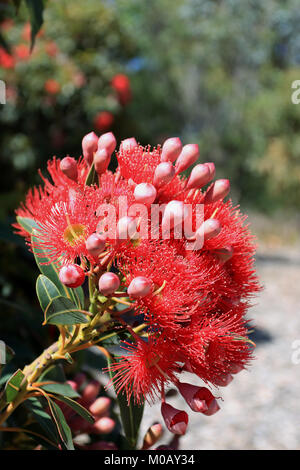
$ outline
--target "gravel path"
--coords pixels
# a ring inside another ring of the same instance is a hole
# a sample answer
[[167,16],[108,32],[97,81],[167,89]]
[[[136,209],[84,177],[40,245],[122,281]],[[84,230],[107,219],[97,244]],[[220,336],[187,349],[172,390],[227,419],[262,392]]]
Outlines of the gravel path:
[[[241,372],[227,388],[218,389],[217,394],[222,396],[221,409],[216,415],[209,417],[189,411],[190,419],[188,433],[181,438],[180,449],[300,449],[300,251],[295,254],[286,253],[271,256],[262,254],[258,256],[257,267],[264,289],[257,301],[257,305],[250,310],[250,317],[254,319],[257,329],[252,338],[256,343],[256,360],[250,370]],[[142,428],[144,432],[154,421],[161,421],[159,406],[146,407]],[[169,400],[171,404],[181,409],[189,410],[181,397],[175,396]],[[160,444],[169,442],[171,435],[167,430]],[[299,340],[298,346],[299,354],[295,348],[295,340]]]

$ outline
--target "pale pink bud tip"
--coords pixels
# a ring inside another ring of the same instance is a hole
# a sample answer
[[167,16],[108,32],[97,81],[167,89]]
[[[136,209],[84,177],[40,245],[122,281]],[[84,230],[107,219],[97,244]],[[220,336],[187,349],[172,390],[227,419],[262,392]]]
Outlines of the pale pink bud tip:
[[186,431],[188,423],[188,416],[186,412],[179,410],[164,402],[161,407],[161,412],[166,425],[170,432],[180,435],[184,435]]
[[221,199],[224,199],[228,194],[230,190],[230,184],[229,180],[225,179],[219,179],[221,180],[216,180],[208,190],[204,198],[204,203],[209,204],[213,203]]
[[196,162],[199,157],[199,146],[196,144],[188,144],[183,147],[183,148],[181,153],[177,159],[175,166],[176,172],[177,174],[182,172],[184,171]]
[[216,172],[214,163],[212,162],[207,162],[203,164],[208,167],[210,172],[211,179],[213,179],[215,175]]
[[133,137],[125,139],[121,143],[120,150],[124,151],[128,151],[133,150],[136,146],[137,148],[138,144],[135,138]]
[[135,186],[134,193],[135,200],[139,203],[147,205],[150,205],[155,201],[157,193],[156,189],[152,184],[148,183],[141,183]]
[[99,291],[105,296],[113,294],[119,287],[120,285],[120,281],[117,275],[113,273],[109,272],[106,272],[100,277],[99,282]]
[[116,147],[117,143],[116,139],[113,133],[112,132],[108,132],[108,133],[103,134],[99,137],[98,144],[98,150],[106,149],[110,155],[113,153]]
[[169,183],[174,177],[175,173],[175,169],[171,162],[161,162],[156,168],[154,175],[153,182],[155,186],[160,187]]
[[208,240],[215,237],[219,234],[221,230],[221,226],[220,222],[216,219],[207,219],[200,227],[197,231],[196,234],[197,237],[203,237],[204,240]]
[[86,241],[86,248],[90,255],[97,257],[104,249],[106,244],[106,240],[104,236],[94,233],[90,235]]
[[111,399],[107,397],[99,397],[90,405],[89,410],[93,415],[98,416],[103,415],[103,414],[108,412],[111,404]]
[[83,269],[78,265],[74,264],[70,264],[70,265],[63,266],[60,270],[59,274],[59,278],[62,283],[68,287],[73,288],[80,287],[78,286],[82,285],[85,279],[85,273]]
[[214,250],[214,253],[221,262],[224,263],[231,259],[232,256],[234,251],[232,246],[229,245],[222,248]]
[[131,298],[137,299],[138,298],[142,298],[146,296],[151,292],[152,284],[150,280],[145,277],[141,276],[138,276],[132,280],[127,290],[128,294]]
[[93,380],[87,384],[83,391],[82,395],[82,399],[84,403],[90,403],[95,400],[100,391],[101,385],[97,380]]
[[97,173],[99,176],[104,173],[107,169],[109,165],[111,157],[107,149],[103,148],[105,149],[98,149],[96,153],[94,155],[94,163],[95,169]]
[[99,419],[92,425],[92,432],[98,434],[107,434],[111,433],[114,428],[116,424],[114,420],[108,417],[103,417]]
[[137,227],[137,223],[136,221],[133,217],[125,216],[120,219],[119,220],[117,224],[117,238],[120,240],[125,240],[133,238],[136,233]]
[[179,138],[177,137],[173,137],[175,138],[170,138],[165,141],[162,148],[161,157],[161,162],[169,162],[167,161],[173,162],[177,159],[180,154],[182,150],[182,144]]
[[76,181],[77,181],[78,176],[77,163],[75,159],[70,157],[66,157],[61,160],[60,164],[60,168],[63,173],[70,179]]
[[142,450],[146,450],[153,446],[159,440],[163,433],[163,428],[161,424],[160,423],[156,423],[151,426],[148,430],[144,438],[142,449]]
[[98,143],[98,137],[94,132],[90,132],[90,133],[84,136],[82,140],[82,143],[83,155],[86,161],[89,166],[92,165],[93,161],[93,156],[97,149]]
[[214,381],[215,385],[222,387],[224,387],[228,385],[228,384],[232,382],[233,378],[231,374],[227,374],[221,377],[220,377]]
[[184,222],[188,215],[188,209],[185,205],[183,201],[172,200],[166,205],[162,220],[162,226],[164,231],[169,228],[171,229]]
[[201,188],[205,185],[212,179],[211,174],[209,167],[203,164],[198,164],[192,169],[186,188],[187,189]]

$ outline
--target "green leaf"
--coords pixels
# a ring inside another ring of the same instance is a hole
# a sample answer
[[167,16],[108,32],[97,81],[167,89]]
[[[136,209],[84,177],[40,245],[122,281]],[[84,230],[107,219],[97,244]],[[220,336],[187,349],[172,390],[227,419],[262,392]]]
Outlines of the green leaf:
[[50,366],[40,375],[39,380],[40,382],[47,381],[53,381],[63,383],[65,383],[66,379],[65,373],[63,368],[61,364],[54,364]]
[[74,325],[84,323],[88,323],[88,320],[82,310],[77,308],[75,304],[70,300],[64,297],[59,296],[53,299],[50,303],[45,311],[45,317],[44,324],[65,325]]
[[53,383],[40,386],[40,388],[46,391],[46,392],[64,396],[72,398],[77,398],[80,396],[69,384],[65,383],[60,383],[56,382],[58,383]]
[[98,176],[95,170],[94,165],[93,163],[91,166],[85,182],[85,185],[91,186],[95,184],[98,184]]
[[48,397],[48,404],[55,423],[60,437],[64,444],[68,450],[74,450],[74,448],[71,431],[59,406],[52,400]]
[[22,371],[19,368],[10,378],[6,384],[5,388],[4,395],[6,402],[6,403],[10,403],[15,399],[19,392],[21,384],[25,378],[25,376]]
[[35,38],[41,27],[43,23],[43,19],[44,1],[42,0],[25,0],[29,11],[31,27],[31,50],[33,49]]
[[79,415],[87,421],[93,424],[95,420],[94,419],[90,412],[77,402],[68,397],[64,396],[58,396],[57,398],[58,400],[63,402],[69,406]]
[[[137,441],[139,429],[143,415],[144,409],[144,403],[140,405],[135,404],[133,398],[128,402],[125,394],[119,392],[117,395],[117,400],[119,405],[120,411],[120,415],[123,428],[126,438],[131,448],[135,450]],[[113,380],[115,373],[111,370],[110,366],[113,361],[115,362],[118,360],[112,356],[107,359],[108,367],[110,376]]]
[[28,398],[24,404],[26,408],[30,410],[38,424],[41,426],[51,440],[58,442],[58,436],[56,428],[51,416],[45,411],[45,406],[43,406],[39,398],[31,397],[33,398]]
[[38,225],[33,219],[25,217],[18,216],[16,219],[17,219],[17,221],[21,226],[24,230],[30,234],[33,234],[33,229],[38,229],[39,227]]
[[51,301],[55,298],[60,296],[60,293],[58,289],[54,283],[44,275],[39,275],[37,279],[36,286],[36,290],[37,294],[41,307],[43,311],[44,312]]

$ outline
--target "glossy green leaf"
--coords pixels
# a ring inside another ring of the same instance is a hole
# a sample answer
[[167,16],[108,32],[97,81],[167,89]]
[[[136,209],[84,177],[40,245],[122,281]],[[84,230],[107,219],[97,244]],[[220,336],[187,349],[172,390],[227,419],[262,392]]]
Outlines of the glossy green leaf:
[[33,219],[25,217],[18,216],[16,219],[17,219],[17,221],[25,231],[32,235],[34,229],[38,229],[39,227],[38,225]]
[[55,298],[60,296],[60,293],[58,289],[54,283],[44,275],[39,275],[37,279],[36,286],[36,290],[37,294],[41,307],[43,311],[44,312],[51,301]]
[[48,397],[48,404],[60,437],[62,441],[67,449],[68,450],[74,450],[74,448],[71,431],[59,406],[52,400]]
[[43,385],[39,387],[49,393],[54,393],[58,395],[60,395],[72,398],[77,398],[80,396],[69,384],[65,383],[61,383],[57,382],[58,383],[51,383],[44,385]]
[[89,323],[87,317],[80,308],[79,310],[74,303],[69,299],[60,296],[53,299],[50,303],[45,311],[45,317],[44,324],[65,325],[73,325],[85,323]]
[[6,384],[5,388],[4,395],[6,402],[6,403],[10,403],[15,399],[19,392],[21,384],[25,378],[25,376],[22,371],[19,368],[10,378]]
[[95,420],[94,419],[90,412],[77,402],[68,397],[64,396],[58,396],[57,398],[58,400],[63,402],[69,406],[79,415],[87,421],[93,424]]
[[[143,415],[144,409],[144,403],[140,405],[135,404],[133,398],[128,402],[125,394],[121,393],[117,393],[117,399],[120,410],[120,415],[123,428],[125,436],[132,450],[136,448],[137,439],[140,426]],[[109,372],[111,378],[113,379],[115,374],[110,368],[110,364],[118,360],[112,356],[111,359],[107,359]]]
[[65,383],[66,381],[66,377],[64,371],[64,370],[61,364],[54,364],[50,366],[40,375],[39,380],[40,382],[47,381],[53,381],[61,383]]
[[28,399],[24,404],[27,409],[31,412],[34,417],[36,421],[46,433],[49,438],[55,442],[58,442],[58,435],[57,430],[52,418],[45,410],[45,405],[44,407],[39,398],[32,397]]
[[31,27],[31,49],[33,48],[36,36],[40,29],[43,23],[43,19],[44,1],[42,0],[25,0],[29,11]]

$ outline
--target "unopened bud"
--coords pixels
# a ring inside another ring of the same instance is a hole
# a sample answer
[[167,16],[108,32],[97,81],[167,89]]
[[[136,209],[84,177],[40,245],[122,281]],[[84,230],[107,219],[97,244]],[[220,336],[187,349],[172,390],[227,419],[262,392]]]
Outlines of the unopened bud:
[[94,162],[95,170],[99,176],[104,173],[107,169],[109,165],[111,157],[111,156],[106,148],[98,150],[94,155]]
[[125,240],[133,238],[136,233],[137,227],[137,221],[133,217],[127,216],[125,216],[120,219],[119,220],[117,224],[117,239],[121,240]]
[[203,164],[198,164],[192,169],[186,188],[187,189],[201,188],[205,185],[212,179],[209,167]]
[[210,172],[211,179],[213,179],[215,177],[216,169],[215,171],[215,166],[213,162],[207,162],[203,164],[208,167]]
[[159,423],[155,423],[157,424],[154,424],[150,427],[145,435],[143,443],[142,450],[146,450],[155,445],[158,440],[159,440],[163,433],[163,428],[161,424]]
[[166,205],[162,220],[162,225],[163,231],[167,230],[168,228],[172,229],[180,224],[182,224],[189,214],[188,209],[185,205],[183,201],[172,200]]
[[141,184],[137,184],[134,190],[134,194],[135,200],[139,203],[147,205],[150,205],[155,201],[157,193],[156,189],[152,184],[148,183],[139,183]]
[[154,175],[153,182],[155,186],[159,188],[160,187],[169,183],[174,177],[175,173],[175,169],[171,162],[161,162],[156,168]]
[[208,388],[204,387],[200,387],[196,386],[186,383],[179,383],[178,388],[181,394],[184,398],[192,410],[196,412],[200,412],[206,415],[210,415],[213,414],[219,410],[219,407],[215,398]]
[[99,282],[99,291],[105,296],[111,295],[118,289],[120,285],[120,281],[118,276],[115,274],[110,272],[106,272],[100,277]]
[[113,133],[112,132],[108,132],[108,133],[103,134],[99,137],[98,144],[98,150],[106,149],[110,155],[113,153],[116,147],[117,143],[116,139]]
[[164,402],[163,402],[161,406],[161,412],[166,425],[170,432],[180,435],[184,435],[186,431],[188,423],[188,416],[186,412],[179,410]]
[[108,434],[112,432],[116,424],[114,420],[108,417],[103,417],[99,419],[92,425],[91,430],[91,432],[97,434]]
[[88,165],[91,166],[93,162],[93,157],[95,152],[96,152],[98,144],[98,137],[94,132],[90,132],[90,133],[84,136],[82,140],[82,145],[83,155]]
[[230,245],[229,245],[222,248],[216,249],[215,248],[214,253],[221,262],[224,263],[231,259],[232,256],[234,251],[232,246]]
[[95,257],[97,257],[104,249],[106,244],[106,240],[105,237],[99,234],[95,233],[91,234],[86,241],[86,248],[89,253],[90,254]]
[[85,273],[83,269],[78,265],[74,264],[71,264],[64,266],[60,269],[59,274],[59,278],[62,283],[68,287],[73,288],[80,287],[78,286],[82,285],[85,279]]
[[148,295],[151,291],[152,285],[151,281],[147,278],[142,276],[138,276],[132,280],[127,290],[128,296],[134,299],[141,298],[142,298]]
[[197,229],[196,234],[196,238],[199,237],[203,237],[204,240],[208,240],[217,236],[220,232],[222,227],[221,226],[220,222],[216,219],[206,219],[208,220],[204,221],[202,225]]
[[98,381],[94,380],[93,380],[86,385],[82,393],[82,395],[81,400],[86,403],[89,403],[95,400],[98,395],[100,391],[101,385]]
[[229,180],[225,179],[221,179],[215,181],[208,190],[204,197],[204,204],[210,204],[215,202],[226,197],[230,190],[230,185]]
[[76,181],[77,181],[78,175],[77,163],[75,159],[71,157],[66,157],[61,160],[60,164],[60,168],[63,173],[70,179]]
[[196,162],[199,157],[199,146],[196,144],[188,144],[183,147],[182,151],[177,159],[175,166],[176,174],[180,173],[184,171]]
[[173,162],[177,159],[180,154],[182,150],[182,144],[179,138],[177,137],[173,137],[175,138],[170,138],[165,141],[162,148],[161,157],[161,162],[169,162],[167,161]]
[[89,410],[93,415],[98,416],[103,415],[103,414],[108,412],[111,404],[111,399],[108,397],[99,397],[90,405]]
[[133,150],[136,146],[137,148],[138,144],[135,138],[133,137],[125,139],[121,143],[120,150],[124,151],[128,151]]

